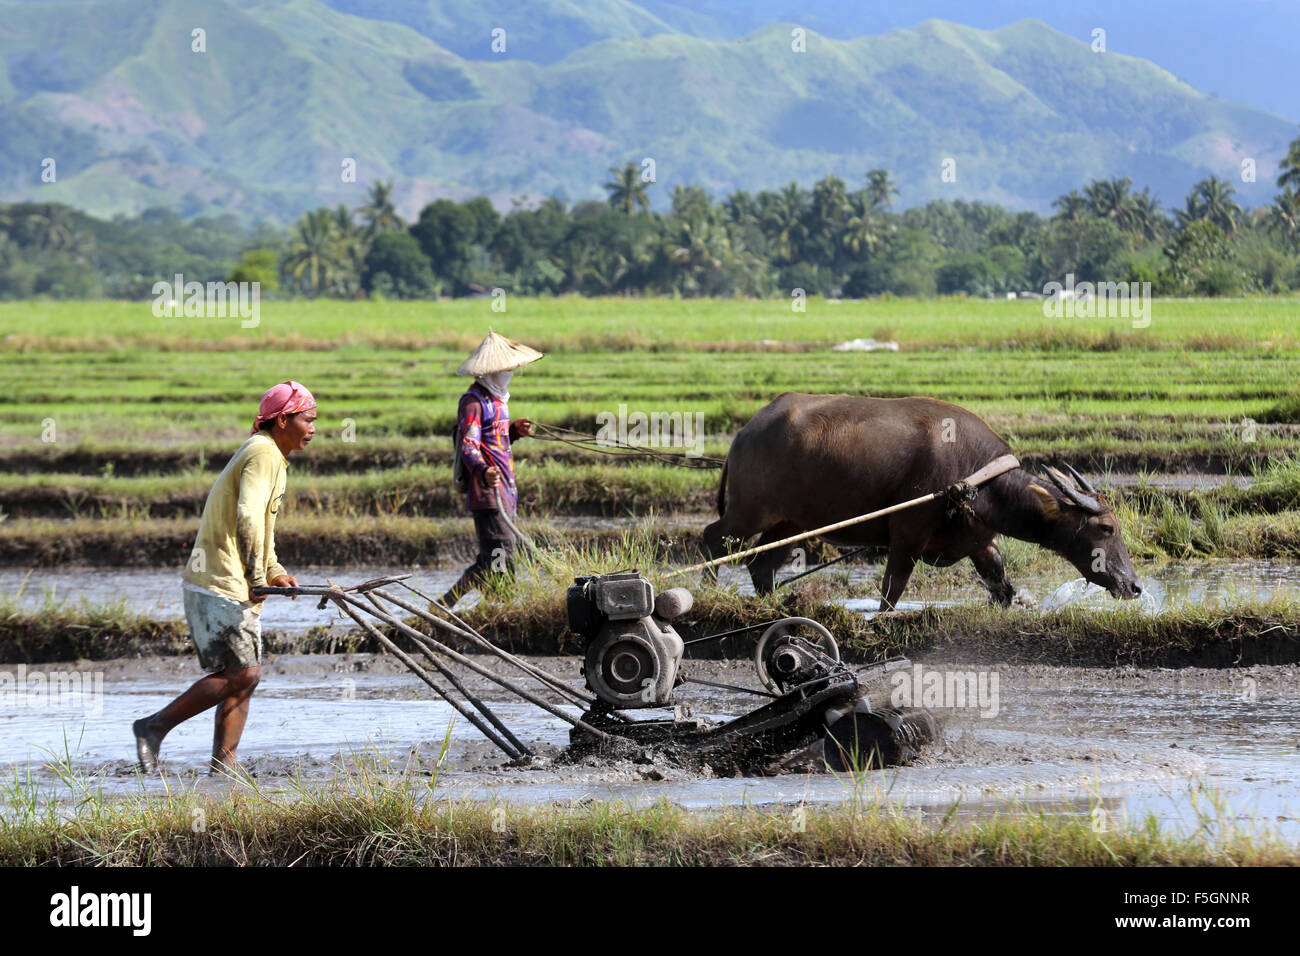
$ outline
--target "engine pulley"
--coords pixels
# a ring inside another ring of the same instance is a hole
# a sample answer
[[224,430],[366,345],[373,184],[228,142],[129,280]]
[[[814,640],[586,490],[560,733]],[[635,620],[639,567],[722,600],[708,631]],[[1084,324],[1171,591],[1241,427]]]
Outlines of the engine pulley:
[[765,630],[756,647],[754,660],[759,679],[770,692],[784,693],[793,687],[823,675],[827,659],[836,663],[840,658],[838,646],[828,629],[819,623],[808,618],[792,617],[776,621]]

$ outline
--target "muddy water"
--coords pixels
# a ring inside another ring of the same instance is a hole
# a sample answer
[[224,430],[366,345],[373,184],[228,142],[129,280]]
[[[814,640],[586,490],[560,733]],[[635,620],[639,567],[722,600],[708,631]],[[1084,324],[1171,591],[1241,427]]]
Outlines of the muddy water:
[[[31,572],[0,568],[0,595],[16,596],[22,606],[37,607],[47,601],[62,604],[96,606],[124,602],[127,610],[156,619],[181,619],[184,615],[179,570],[166,569],[57,568]],[[304,584],[353,584],[382,576],[410,574],[409,583],[433,597],[440,597],[458,578],[463,568],[435,570],[350,567],[346,568],[294,569],[298,580]],[[340,617],[334,609],[318,610],[313,600],[267,600],[263,610],[263,627],[267,630],[302,630],[315,625],[327,625]],[[465,603],[468,607],[477,597],[472,594]]]
[[[940,816],[955,806],[958,817],[975,818],[1028,808],[1091,816],[1100,805],[1111,820],[1155,814],[1168,828],[1196,829],[1202,811],[1243,825],[1268,827],[1300,840],[1300,667],[1260,667],[1230,672],[1210,670],[1107,670],[998,665],[985,674],[986,686],[997,689],[977,707],[947,711],[946,743],[929,749],[916,765],[868,774],[862,781],[805,773],[749,778],[717,778],[656,761],[557,765],[553,755],[567,740],[567,724],[541,710],[486,692],[500,716],[542,757],[529,768],[509,768],[475,731],[385,657],[284,656],[269,662],[250,714],[240,754],[265,791],[285,791],[294,773],[311,785],[324,784],[340,766],[373,756],[399,772],[405,765],[431,771],[450,725],[450,752],[438,786],[445,796],[526,804],[616,799],[644,805],[664,798],[690,807],[860,800]],[[45,763],[68,758],[70,765],[108,795],[162,790],[163,782],[135,777],[130,721],[157,709],[199,674],[192,659],[158,658],[99,664],[103,694],[53,707],[40,702],[0,706],[0,775],[32,768],[53,795],[69,798]],[[174,730],[162,749],[171,782],[219,791],[235,785],[200,775],[211,745],[211,719],[204,715]],[[694,684],[678,690],[697,714],[721,718],[748,710],[750,699]],[[754,686],[750,663],[691,662],[695,677]],[[580,680],[576,657],[536,661],[576,685]],[[921,666],[943,670],[939,661]]]
[[[124,601],[131,611],[157,618],[179,618],[183,616],[179,575],[175,570],[67,568],[30,573],[0,568],[0,596],[18,596],[19,603],[32,608],[49,599],[58,603],[101,605]],[[1141,572],[1150,610],[1174,609],[1182,606],[1266,601],[1277,596],[1300,599],[1300,563],[1264,560],[1256,561],[1206,561],[1193,564],[1171,563]],[[354,583],[390,574],[412,574],[411,583],[431,596],[440,596],[458,577],[461,569],[420,569],[350,567],[297,570],[302,583]],[[266,604],[262,618],[266,629],[298,630],[339,620],[335,609],[318,610],[312,601],[271,600]],[[901,602],[902,609],[913,609],[933,604],[986,603],[988,594],[968,573],[951,575],[952,583],[937,600]],[[1016,579],[1015,584],[1042,606],[1047,606],[1070,572]],[[849,566],[849,581],[874,592],[881,568],[872,565]],[[721,582],[752,594],[748,574],[742,569],[722,568]],[[1105,608],[1115,603],[1104,592],[1073,602],[1072,606]],[[867,613],[878,609],[877,598],[848,599],[847,606]],[[471,593],[461,606],[472,606],[478,595]]]

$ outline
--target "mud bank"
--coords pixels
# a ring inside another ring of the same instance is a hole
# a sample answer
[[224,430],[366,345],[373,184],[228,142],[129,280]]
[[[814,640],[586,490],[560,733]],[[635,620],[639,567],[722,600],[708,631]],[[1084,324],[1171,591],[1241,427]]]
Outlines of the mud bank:
[[[0,472],[14,474],[52,474],[143,476],[198,470],[216,473],[224,467],[235,447],[230,442],[217,445],[137,446],[80,444],[68,446],[0,448]],[[1134,451],[1065,453],[1025,451],[1017,456],[1027,465],[1063,461],[1088,474],[1159,472],[1171,473],[1173,487],[1200,487],[1202,482],[1218,482],[1228,470],[1241,473],[1266,464],[1269,454],[1242,450],[1174,449],[1151,452]],[[294,462],[295,474],[357,474],[378,469],[397,469],[425,465],[450,465],[449,427],[412,440],[324,444]],[[515,453],[520,460],[588,463],[591,454],[568,446],[538,443],[531,447],[521,446]],[[1285,440],[1300,441],[1300,424],[1262,425],[1261,430]],[[707,453],[723,455],[734,434],[721,434],[711,441]],[[593,427],[589,417],[555,424],[590,432]],[[1139,432],[1128,436],[1116,432],[1114,437],[1140,441],[1149,436]],[[1121,476],[1111,475],[1112,483],[1126,483]]]
[[[836,603],[798,591],[775,598],[697,595],[696,609],[677,628],[687,640],[786,616],[810,617],[823,623],[836,635],[846,659],[865,663],[900,654],[912,657],[933,653],[968,663],[995,661],[1102,667],[1130,666],[1236,668],[1248,665],[1300,663],[1300,606],[1286,604],[1205,609],[1190,607],[1151,616],[1120,610],[1067,609],[1051,613],[973,605],[931,607],[869,617]],[[13,609],[0,615],[0,663],[32,663],[191,654],[184,621],[159,621],[113,611],[58,610],[31,612]],[[518,608],[478,605],[465,611],[464,618],[485,636],[514,653],[554,655],[578,652],[580,640],[568,630],[562,607],[547,606]],[[332,623],[300,630],[266,629],[264,639],[268,652],[278,655],[377,651],[372,639],[351,627]],[[753,650],[753,633],[695,646],[693,656],[749,660]],[[427,631],[425,623],[412,620],[410,624]]]
[[[296,515],[276,526],[278,552],[292,556],[297,566],[400,565],[468,564],[478,552],[471,520],[460,514],[442,518]],[[180,568],[188,559],[198,527],[198,519],[107,519],[46,520],[7,520],[0,524],[0,566],[24,568],[75,566],[122,568]],[[669,560],[684,560],[698,556],[698,531],[708,519],[677,515],[668,520],[640,518],[624,520],[586,516],[574,521],[557,516],[545,519],[527,518],[522,527],[541,546],[584,548],[617,544],[630,528],[652,528]]]

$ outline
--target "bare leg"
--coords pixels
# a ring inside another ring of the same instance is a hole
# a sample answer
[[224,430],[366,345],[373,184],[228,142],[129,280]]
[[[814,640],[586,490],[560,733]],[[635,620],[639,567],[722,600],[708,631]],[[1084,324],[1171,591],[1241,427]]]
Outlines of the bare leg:
[[260,678],[260,667],[249,668],[229,667],[220,672],[207,675],[199,680],[160,711],[132,723],[139,759],[146,772],[152,772],[156,767],[158,750],[163,739],[175,726],[247,689],[249,694]]
[[210,767],[214,771],[233,769],[237,766],[236,752],[246,721],[252,695],[258,682],[255,678],[252,683],[242,692],[226,698],[216,708],[213,749]]
[[1006,576],[1004,563],[1000,552],[994,544],[990,543],[987,547],[970,555],[970,559],[991,596],[991,603],[1004,607],[1010,607],[1014,596],[1014,589],[1010,584]]

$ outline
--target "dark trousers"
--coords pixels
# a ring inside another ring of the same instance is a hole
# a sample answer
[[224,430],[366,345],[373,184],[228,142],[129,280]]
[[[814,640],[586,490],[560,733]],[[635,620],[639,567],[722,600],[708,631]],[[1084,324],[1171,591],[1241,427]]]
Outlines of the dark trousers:
[[453,603],[466,591],[470,589],[487,575],[494,572],[510,574],[513,570],[513,561],[515,549],[515,537],[502,518],[499,509],[483,509],[472,511],[478,545],[478,553],[475,561],[463,573],[460,579],[444,596],[444,603]]

